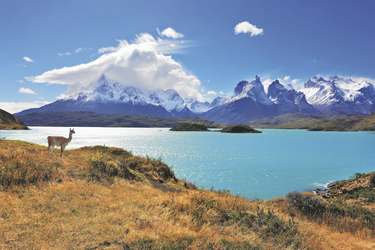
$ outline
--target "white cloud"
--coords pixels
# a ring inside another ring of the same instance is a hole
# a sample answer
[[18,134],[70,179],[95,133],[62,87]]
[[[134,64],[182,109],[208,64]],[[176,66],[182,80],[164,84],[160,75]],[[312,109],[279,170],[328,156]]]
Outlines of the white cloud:
[[23,111],[23,110],[33,108],[38,108],[45,105],[49,104],[51,102],[41,101],[36,101],[34,102],[0,102],[0,109],[2,109],[12,114]]
[[[73,53],[75,53],[75,54],[85,51],[93,49],[91,48],[83,48],[79,47],[81,48],[77,48]],[[73,54],[71,53],[73,52],[64,52],[62,53],[58,53],[56,54],[62,57],[65,56],[69,56]]]
[[22,58],[27,62],[33,62],[35,61],[30,58],[25,56],[25,57]]
[[290,82],[293,84],[298,84],[299,81],[301,81],[301,79],[294,79]]
[[19,89],[19,93],[27,94],[31,94],[35,95],[38,94],[34,91],[28,88],[25,88],[23,87]]
[[104,48],[99,48],[98,51],[99,54],[107,53],[109,52],[113,52],[117,50],[119,48],[115,47],[102,47]]
[[138,38],[131,44],[124,40],[119,41],[118,47],[114,48],[110,50],[107,48],[108,53],[102,55],[94,61],[70,67],[65,67],[48,71],[40,75],[31,77],[26,77],[27,80],[38,83],[48,82],[50,84],[69,84],[68,91],[59,97],[65,97],[76,93],[83,87],[92,88],[91,83],[99,79],[101,74],[105,74],[107,78],[118,82],[125,85],[130,85],[142,88],[153,89],[174,89],[180,94],[182,98],[196,98],[200,101],[203,97],[199,90],[200,82],[196,76],[186,73],[182,66],[171,57],[164,54],[166,51],[169,52],[179,51],[184,46],[177,43],[177,47],[171,47],[170,44],[176,44],[175,41],[155,39],[149,34],[142,34],[136,37]]
[[250,23],[246,21],[241,23],[240,23],[235,26],[234,30],[236,35],[242,33],[250,33],[252,38],[252,36],[262,35],[263,33],[263,29],[258,28],[254,25],[250,24]]
[[271,83],[275,80],[269,79],[265,79],[267,80],[262,81],[262,83],[264,87],[265,92],[268,93],[268,88],[270,84],[271,86]]
[[216,92],[211,90],[212,91],[208,91],[207,94],[208,95],[216,95],[217,93]]
[[130,44],[125,40],[117,40],[119,44],[118,47],[107,47],[99,48],[98,50],[98,54],[101,54],[111,52],[115,52],[119,50],[122,46],[127,46]]
[[58,53],[56,54],[62,57],[63,56],[67,56],[71,55],[71,52],[66,52],[62,53]]
[[286,81],[288,81],[290,78],[290,76],[285,76],[283,80]]
[[158,28],[157,30],[159,35],[174,39],[183,38],[184,36],[183,34],[176,32],[173,28],[169,27],[168,28],[164,30],[161,33]]

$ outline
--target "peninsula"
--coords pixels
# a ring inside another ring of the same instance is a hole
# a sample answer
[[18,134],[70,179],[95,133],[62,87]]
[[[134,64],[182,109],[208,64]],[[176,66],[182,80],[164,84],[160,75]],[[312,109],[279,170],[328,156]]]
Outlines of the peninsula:
[[0,130],[27,130],[28,128],[20,119],[13,115],[1,109],[0,110]]

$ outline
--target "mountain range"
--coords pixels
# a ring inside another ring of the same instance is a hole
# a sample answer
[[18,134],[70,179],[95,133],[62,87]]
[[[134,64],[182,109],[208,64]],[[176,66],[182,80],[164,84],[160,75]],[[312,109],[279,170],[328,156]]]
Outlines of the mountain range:
[[251,81],[240,81],[234,89],[234,93],[231,97],[219,96],[211,102],[200,102],[194,99],[183,99],[174,89],[162,90],[151,90],[141,89],[134,86],[127,86],[106,78],[103,74],[98,80],[67,98],[58,100],[50,104],[34,109],[27,109],[15,115],[20,116],[32,113],[61,112],[80,112],[85,111],[108,114],[117,114],[134,115],[139,114],[172,118],[187,117],[200,117],[218,123],[224,123],[228,124],[241,123],[263,118],[272,117],[288,113],[322,114],[335,110],[357,112],[363,114],[369,114],[375,111],[375,89],[373,85],[361,78],[335,76],[326,78],[313,77],[304,83],[304,88],[296,90],[290,85],[285,86],[278,80],[273,81],[268,87],[266,92],[259,76]]

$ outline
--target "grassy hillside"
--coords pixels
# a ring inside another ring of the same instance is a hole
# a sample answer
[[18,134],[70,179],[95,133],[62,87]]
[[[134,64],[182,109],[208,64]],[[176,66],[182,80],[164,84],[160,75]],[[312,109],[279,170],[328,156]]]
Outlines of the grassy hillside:
[[362,131],[375,131],[375,113],[372,113],[372,114],[368,116],[364,119],[353,126],[354,131],[355,130]]
[[314,131],[375,131],[375,114],[367,115],[361,115],[356,113],[352,113],[335,111],[327,114],[316,115],[293,113],[285,114],[277,117],[271,118],[260,119],[255,121],[249,122],[250,126],[258,128],[290,129],[308,129]]
[[20,119],[13,115],[1,109],[0,110],[0,130],[23,130],[28,129],[27,127]]
[[0,140],[0,249],[201,249],[374,249],[375,240],[373,200],[366,199],[357,204],[348,203],[334,198],[326,200],[309,194],[291,193],[285,198],[279,198],[269,201],[250,201],[223,191],[197,189],[193,184],[177,179],[172,170],[159,159],[141,158],[121,149],[101,146],[89,147],[64,151],[64,158],[48,158],[46,147],[20,141]]
[[184,118],[170,118],[141,115],[135,115],[131,116],[122,114],[101,114],[93,112],[50,112],[48,113],[33,113],[20,116],[21,119],[29,126],[51,126],[98,127],[172,127],[177,126],[184,122],[200,124],[210,127],[217,127],[221,125],[199,118],[186,117]]
[[[356,116],[351,116],[343,118],[331,119],[327,121],[326,120],[322,120],[319,124],[314,126],[309,129],[312,131],[357,131],[354,128],[355,125],[364,120],[367,116],[363,115],[354,115]],[[375,127],[372,128],[375,129]]]

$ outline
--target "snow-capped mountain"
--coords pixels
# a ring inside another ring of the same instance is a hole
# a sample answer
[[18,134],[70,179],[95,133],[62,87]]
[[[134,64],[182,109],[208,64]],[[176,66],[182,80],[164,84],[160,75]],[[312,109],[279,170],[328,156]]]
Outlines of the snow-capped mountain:
[[243,98],[249,98],[254,101],[266,106],[270,106],[274,103],[268,98],[266,93],[265,93],[263,84],[261,83],[260,78],[259,76],[256,76],[254,80],[249,83],[248,81],[242,81],[238,83],[234,90],[234,96],[226,102],[233,102],[239,100]]
[[200,114],[205,112],[222,104],[230,98],[226,96],[219,96],[215,98],[211,103],[206,101],[207,102],[202,102],[198,101],[195,99],[185,99],[185,102],[190,110],[195,113],[198,114]]
[[200,102],[195,99],[183,99],[174,89],[164,90],[151,90],[141,89],[134,86],[127,86],[111,80],[103,75],[97,80],[73,95],[36,109],[27,109],[15,115],[21,115],[38,112],[89,111],[110,114],[120,113],[130,115],[140,114],[165,117],[187,117],[198,116],[219,123],[241,123],[257,119],[276,116],[287,113],[306,113],[313,114],[330,112],[334,110],[356,112],[368,114],[375,111],[375,89],[372,84],[361,78],[339,77],[320,78],[314,77],[309,79],[300,91],[296,91],[291,85],[285,86],[277,80],[273,81],[268,87],[268,92],[266,93],[258,75],[251,82],[245,81],[239,82],[234,89],[234,94],[230,97],[220,96],[211,102]]
[[317,109],[324,113],[336,110],[351,111],[368,114],[375,112],[375,89],[373,85],[362,78],[346,77],[335,76],[331,77],[325,78],[320,77],[320,78],[315,77],[311,78],[304,84],[304,88],[299,91],[304,93],[308,102]]
[[89,86],[83,89],[76,94],[64,99],[62,99],[37,109],[31,109],[20,112],[18,115],[22,115],[35,112],[51,112],[74,111],[91,111],[99,113],[120,113],[129,115],[140,114],[167,117],[172,117],[195,116],[186,106],[184,101],[176,91],[171,89],[165,91],[160,89],[155,91],[140,89],[133,86],[126,86],[114,81],[107,79],[103,74],[98,80],[94,82]]
[[267,95],[270,100],[277,105],[277,114],[294,113],[303,113],[316,114],[320,112],[307,102],[305,96],[302,92],[296,91],[291,85],[285,86],[280,83],[279,80],[275,80],[269,86]]
[[277,80],[276,80],[270,84],[267,95],[258,75],[252,82],[242,81],[238,83],[234,90],[234,95],[221,105],[208,111],[201,115],[203,118],[217,122],[226,123],[239,123],[267,117],[269,117],[292,112],[298,112],[315,114],[320,112],[309,104],[308,104],[303,93],[295,90],[290,86],[285,87]]
[[266,95],[263,85],[260,80],[260,77],[256,76],[254,80],[250,82],[246,81],[242,81],[238,83],[234,90],[234,95],[222,104],[200,115],[202,117],[208,120],[211,120],[220,123],[226,123],[230,124],[253,120],[266,117],[274,116],[277,113],[276,106]]

